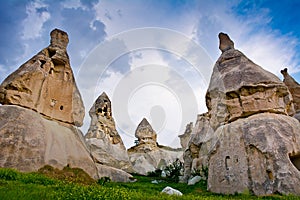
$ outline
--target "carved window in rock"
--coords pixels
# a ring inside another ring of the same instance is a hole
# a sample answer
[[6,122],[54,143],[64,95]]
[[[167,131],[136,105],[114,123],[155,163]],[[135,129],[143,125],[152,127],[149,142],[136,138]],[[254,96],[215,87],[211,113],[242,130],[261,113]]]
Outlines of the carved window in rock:
[[111,118],[111,110],[109,104],[110,103],[106,100],[103,100],[102,106],[99,106],[101,107],[97,109],[97,114],[103,117],[107,117],[105,118],[109,119]]

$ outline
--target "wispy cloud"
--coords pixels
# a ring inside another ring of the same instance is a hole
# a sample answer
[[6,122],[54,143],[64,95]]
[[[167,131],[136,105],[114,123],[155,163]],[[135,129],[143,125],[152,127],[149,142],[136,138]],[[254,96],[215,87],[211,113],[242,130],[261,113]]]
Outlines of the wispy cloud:
[[44,3],[41,1],[31,1],[26,7],[26,13],[27,15],[23,22],[22,21],[23,27],[23,32],[22,39],[34,39],[41,36],[41,34],[43,27],[44,23],[48,21],[49,20],[51,16],[49,12],[48,11],[48,5]]

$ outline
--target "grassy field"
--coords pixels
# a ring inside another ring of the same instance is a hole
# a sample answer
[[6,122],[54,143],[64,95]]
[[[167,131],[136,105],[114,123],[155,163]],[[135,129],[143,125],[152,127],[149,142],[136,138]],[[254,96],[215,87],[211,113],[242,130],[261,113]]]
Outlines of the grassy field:
[[[300,199],[300,197],[273,195],[275,196],[257,197],[248,194],[240,195],[217,195],[206,191],[206,187],[204,182],[201,182],[193,186],[187,186],[187,184],[179,183],[167,183],[166,181],[162,181],[157,184],[150,183],[156,178],[141,176],[134,176],[138,180],[133,183],[117,183],[109,182],[105,183],[98,181],[94,181],[82,175],[82,171],[71,168],[65,168],[63,172],[54,173],[52,169],[44,169],[37,173],[21,173],[11,169],[0,168],[0,200],[29,199],[60,199],[64,200],[73,199],[111,199],[115,200],[122,199],[147,199],[151,200],[162,199],[208,199],[206,200],[215,199]],[[170,186],[181,191],[184,196],[171,196],[161,193],[161,191],[165,186]]]

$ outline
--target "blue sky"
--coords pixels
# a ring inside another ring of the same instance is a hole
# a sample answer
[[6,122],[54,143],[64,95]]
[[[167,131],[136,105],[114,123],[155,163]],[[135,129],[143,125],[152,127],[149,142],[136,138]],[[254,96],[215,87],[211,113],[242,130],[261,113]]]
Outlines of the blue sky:
[[[119,0],[93,1],[76,0],[72,1],[42,0],[23,1],[17,0],[1,1],[0,12],[0,24],[1,28],[0,39],[0,82],[35,54],[49,44],[49,34],[52,29],[59,28],[68,32],[70,41],[68,49],[72,67],[85,104],[87,112],[95,99],[104,90],[113,99],[113,113],[120,133],[127,147],[132,146],[134,139],[134,131],[136,126],[143,117],[147,117],[157,131],[159,143],[175,146],[179,144],[177,135],[183,133],[185,124],[196,119],[196,114],[206,111],[204,97],[207,86],[207,78],[206,71],[210,72],[213,64],[220,54],[217,36],[219,32],[227,32],[235,43],[235,47],[243,52],[256,63],[282,78],[280,74],[280,69],[287,67],[293,76],[300,82],[300,13],[298,9],[300,5],[300,1],[294,0],[279,1],[263,0],[244,1],[236,0],[211,0],[179,1],[139,0],[123,1]],[[150,40],[147,31],[143,36],[139,30],[147,27],[156,27],[153,34],[170,34],[170,38],[156,39]],[[92,68],[84,65],[89,62],[98,66],[104,56],[114,58],[105,68]],[[180,41],[187,39],[193,44],[181,51]],[[81,131],[86,132],[90,121],[87,113]],[[192,54],[203,49],[199,54],[200,61],[190,61],[195,59]],[[195,70],[199,72],[198,64],[202,66],[199,74],[195,76]],[[99,52],[96,57],[92,56],[97,48]],[[186,106],[196,101],[196,106]],[[143,40],[151,43],[142,45]],[[126,39],[132,32],[131,39]],[[121,92],[126,90],[128,94]]]

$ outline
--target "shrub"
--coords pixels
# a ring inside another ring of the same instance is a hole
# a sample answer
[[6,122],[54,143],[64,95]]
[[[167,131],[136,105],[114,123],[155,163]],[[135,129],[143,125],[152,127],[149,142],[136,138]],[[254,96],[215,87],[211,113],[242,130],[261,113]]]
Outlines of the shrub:
[[4,168],[0,168],[0,179],[9,180],[17,180],[18,176],[18,172],[14,169]]
[[182,174],[183,167],[183,163],[177,158],[173,163],[165,167],[164,171],[166,172],[166,176],[167,180],[177,183],[179,182],[179,176],[183,175]]
[[112,180],[108,177],[101,177],[101,178],[97,180],[97,182],[98,184],[103,186],[105,183],[108,183]]
[[162,171],[161,169],[156,169],[155,171],[149,172],[147,174],[148,177],[161,177]]

